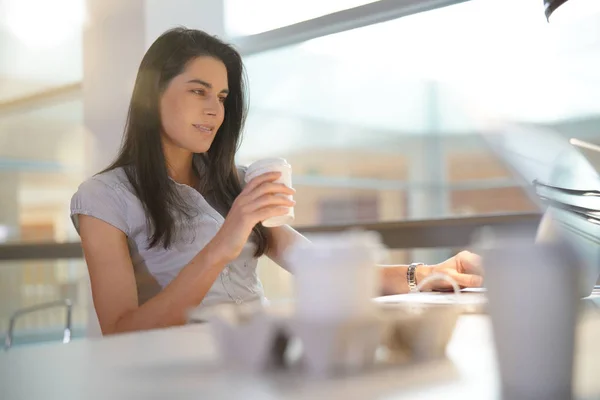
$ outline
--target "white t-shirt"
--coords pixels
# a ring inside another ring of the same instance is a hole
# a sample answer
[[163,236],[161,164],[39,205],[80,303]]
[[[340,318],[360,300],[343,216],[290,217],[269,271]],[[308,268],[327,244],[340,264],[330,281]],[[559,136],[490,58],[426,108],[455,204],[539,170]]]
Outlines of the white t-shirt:
[[[191,187],[171,181],[196,212],[189,220],[176,220],[176,225],[180,232],[168,250],[160,245],[153,248],[147,248],[151,234],[143,207],[136,195],[123,169],[119,168],[94,176],[81,184],[71,200],[71,218],[78,231],[78,214],[93,216],[108,223],[125,233],[127,237],[137,283],[139,303],[142,304],[155,295],[173,280],[181,270],[213,238],[224,222],[223,216],[213,208],[199,192]],[[256,246],[252,241],[248,241],[239,257],[225,267],[203,300],[201,306],[232,302],[264,301],[264,290],[256,274],[257,260],[254,256]]]

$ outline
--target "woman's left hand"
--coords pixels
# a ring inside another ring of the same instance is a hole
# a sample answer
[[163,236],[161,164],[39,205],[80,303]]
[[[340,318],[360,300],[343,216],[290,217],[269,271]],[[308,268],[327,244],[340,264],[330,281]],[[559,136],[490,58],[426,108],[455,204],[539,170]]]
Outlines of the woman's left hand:
[[[419,283],[424,279],[432,274],[439,273],[446,275],[453,279],[462,288],[482,287],[483,281],[483,270],[481,261],[481,257],[468,251],[462,251],[453,257],[437,265],[417,267],[417,283]],[[421,289],[425,291],[429,290],[440,291],[452,290],[452,285],[448,282],[444,280],[435,280],[427,284]]]

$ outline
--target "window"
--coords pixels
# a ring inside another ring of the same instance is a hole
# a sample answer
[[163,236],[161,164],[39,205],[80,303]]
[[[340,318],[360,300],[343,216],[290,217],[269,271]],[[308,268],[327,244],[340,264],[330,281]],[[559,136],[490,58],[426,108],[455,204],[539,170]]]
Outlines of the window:
[[[495,212],[528,211],[534,208],[505,167],[487,151],[478,133],[478,117],[481,113],[523,122],[548,126],[567,134],[593,141],[600,138],[600,132],[591,128],[600,122],[600,16],[594,16],[577,25],[560,27],[546,23],[541,3],[518,0],[475,0],[465,3],[316,39],[246,58],[251,91],[251,111],[239,160],[245,163],[264,156],[283,156],[293,165],[298,204],[297,224],[318,224],[320,213],[309,209],[332,199],[348,196],[358,199],[366,193],[375,193],[389,200],[378,202],[377,217],[380,221]],[[349,222],[357,221],[348,213]]]
[[358,222],[366,223],[378,220],[378,196],[367,196],[363,195],[349,198],[346,197],[337,199],[335,198],[324,198],[320,204],[320,223],[324,225],[329,225],[346,222],[350,220]]
[[[81,99],[73,99],[30,109],[21,106],[18,112],[3,115],[0,128],[0,225],[5,226],[4,233],[0,232],[0,242],[9,241],[65,241],[77,239],[68,214],[70,199],[83,179],[84,173],[86,136],[83,127],[83,105]],[[53,229],[37,229],[41,226],[51,226]]]

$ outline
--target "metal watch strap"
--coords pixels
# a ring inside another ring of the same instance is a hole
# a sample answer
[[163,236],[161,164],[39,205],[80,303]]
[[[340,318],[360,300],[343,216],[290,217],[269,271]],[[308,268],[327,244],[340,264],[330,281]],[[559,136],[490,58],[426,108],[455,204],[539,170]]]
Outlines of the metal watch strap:
[[407,273],[407,281],[410,293],[411,292],[418,292],[416,276],[416,269],[418,266],[425,265],[422,263],[413,263],[408,266]]

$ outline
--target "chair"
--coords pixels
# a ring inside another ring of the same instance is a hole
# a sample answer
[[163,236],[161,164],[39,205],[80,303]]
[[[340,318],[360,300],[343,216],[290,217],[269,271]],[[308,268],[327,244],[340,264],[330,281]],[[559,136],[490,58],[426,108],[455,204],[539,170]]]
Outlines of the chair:
[[[9,326],[5,338],[4,347],[5,351],[9,350],[13,344],[15,324],[19,318],[30,313],[60,307],[64,307],[66,311],[65,318],[65,323],[63,332],[62,343],[68,343],[71,341],[72,329],[72,316],[73,302],[69,299],[64,299],[40,304],[15,311],[10,317]],[[88,317],[85,330],[85,337],[90,338],[102,338],[102,333],[98,319],[93,304],[91,293],[91,285],[88,277],[86,281],[88,305]]]
[[63,333],[63,343],[69,343],[71,339],[72,325],[72,302],[68,299],[63,299],[65,300],[54,301],[33,306],[21,309],[13,313],[10,319],[9,325],[5,339],[4,347],[5,351],[9,350],[12,346],[13,342],[14,329],[17,319],[22,316],[30,313],[47,309],[58,307],[65,307],[66,311],[65,318],[65,325]]

